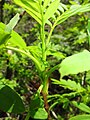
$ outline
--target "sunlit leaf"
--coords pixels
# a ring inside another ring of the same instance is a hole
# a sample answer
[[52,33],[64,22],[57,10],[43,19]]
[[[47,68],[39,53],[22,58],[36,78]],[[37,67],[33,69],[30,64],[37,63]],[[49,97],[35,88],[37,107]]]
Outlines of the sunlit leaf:
[[10,21],[7,25],[5,25],[2,23],[0,23],[0,45],[4,44],[11,38],[11,34],[13,29],[16,25],[19,19],[19,14],[17,13]]
[[82,115],[78,115],[71,118],[68,120],[90,120],[90,115],[86,114]]
[[51,0],[45,0],[44,2],[43,9],[45,9],[49,4]]
[[61,15],[57,18],[57,25],[63,22],[69,18],[70,17],[79,13],[87,12],[90,11],[90,3],[83,5],[75,5],[71,6],[71,8],[66,11]]
[[28,14],[29,13],[40,25],[42,24],[41,19],[40,6],[38,1],[30,0],[32,1],[28,0],[14,0],[14,2],[26,10]]
[[61,78],[66,75],[73,74],[78,74],[78,73],[90,70],[90,52],[86,50],[84,50],[84,51],[77,54],[75,54],[66,58],[62,61],[60,66],[61,66],[59,70],[61,74]]
[[12,43],[14,45],[24,49],[25,47],[26,49],[26,44],[22,38],[17,32],[13,31],[12,32],[11,37],[8,42]]
[[49,18],[53,16],[53,15],[56,11],[58,8],[59,4],[59,0],[54,0],[56,1],[52,2],[46,10],[44,17],[44,22],[46,22]]
[[10,32],[11,32],[16,25],[20,18],[19,19],[19,14],[17,13],[10,21],[6,26],[5,31]]

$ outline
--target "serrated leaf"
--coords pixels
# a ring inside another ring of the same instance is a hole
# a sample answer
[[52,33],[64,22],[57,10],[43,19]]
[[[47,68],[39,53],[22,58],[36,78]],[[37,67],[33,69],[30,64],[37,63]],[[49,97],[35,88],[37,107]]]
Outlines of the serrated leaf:
[[69,18],[70,17],[79,13],[87,12],[90,11],[90,3],[89,3],[85,5],[75,5],[73,8],[71,5],[71,9],[69,9],[66,11],[61,15],[57,18],[57,25],[63,22]]
[[60,81],[58,80],[52,79],[53,83],[56,84],[57,84],[65,88],[67,88],[74,91],[80,92],[84,91],[84,89],[80,84],[75,82],[76,81],[66,80],[61,79]]
[[75,54],[64,59],[61,63],[59,71],[61,74],[61,78],[66,75],[72,74],[76,74],[86,71],[90,70],[90,52],[86,50],[84,50],[84,51],[77,54]]
[[86,114],[82,115],[78,115],[71,118],[68,120],[90,120],[90,115]]
[[[47,20],[54,15],[54,14],[57,10],[59,5],[59,0],[54,0],[56,1],[52,2],[46,10],[44,17],[44,22],[46,23]],[[52,12],[51,13],[51,11],[52,11]]]
[[87,113],[90,113],[90,107],[86,105],[83,103],[79,103],[75,101],[72,102],[74,106]]
[[24,112],[25,110],[23,103],[21,99],[17,93],[8,86],[6,85],[0,85],[1,86],[0,89],[0,109],[6,112],[13,113],[18,113],[16,114]]

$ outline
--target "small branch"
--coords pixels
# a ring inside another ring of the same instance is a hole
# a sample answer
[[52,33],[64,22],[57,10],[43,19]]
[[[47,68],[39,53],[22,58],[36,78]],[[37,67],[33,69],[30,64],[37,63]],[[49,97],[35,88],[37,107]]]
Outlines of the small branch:
[[42,71],[41,65],[40,65],[39,61],[36,60],[38,59],[36,59],[30,54],[20,49],[8,46],[5,47],[8,49],[13,50],[23,54],[27,56],[31,59],[32,59],[34,63],[38,66],[39,70]]

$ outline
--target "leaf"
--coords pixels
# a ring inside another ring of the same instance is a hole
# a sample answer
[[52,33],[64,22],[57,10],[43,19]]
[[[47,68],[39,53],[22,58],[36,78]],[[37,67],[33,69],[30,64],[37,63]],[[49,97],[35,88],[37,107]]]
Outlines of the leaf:
[[52,79],[53,83],[56,84],[57,84],[65,88],[67,88],[74,91],[80,92],[84,91],[84,89],[80,84],[75,82],[76,81],[66,80],[61,79],[60,81],[58,80]]
[[79,103],[75,101],[72,102],[74,106],[85,112],[90,113],[90,107],[89,107],[83,103]]
[[49,4],[51,0],[45,0],[44,2],[43,9],[45,9]]
[[6,26],[5,31],[10,32],[11,32],[16,25],[20,18],[19,19],[19,14],[17,13],[10,21]]
[[26,44],[24,40],[22,38],[17,32],[13,31],[12,30],[11,38],[7,41],[14,45],[19,47],[23,49],[26,48]]
[[16,114],[24,112],[25,110],[23,103],[21,99],[17,93],[8,86],[6,85],[1,85],[0,83],[0,109],[4,111],[5,112],[14,113],[18,113]]
[[73,74],[78,74],[78,73],[90,70],[90,52],[86,50],[84,50],[84,51],[77,54],[75,54],[66,58],[61,62],[59,71],[61,74],[61,78],[66,75]]
[[7,25],[5,25],[2,23],[0,23],[0,45],[4,44],[11,38],[11,34],[13,29],[16,25],[19,19],[19,14],[16,14],[10,21]]
[[57,18],[57,25],[63,22],[69,18],[70,17],[79,13],[87,12],[90,11],[90,3],[89,3],[85,5],[75,5],[72,7],[71,5],[71,9],[70,9],[66,11],[61,15]]
[[69,119],[70,120],[90,120],[90,115],[86,114],[82,115],[78,115]]
[[37,1],[31,0],[14,0],[14,2],[26,10],[28,14],[29,13],[40,25],[42,24],[41,19],[40,6],[38,1],[36,0]]
[[45,109],[46,108],[38,108],[38,110],[32,110],[31,114],[30,112],[32,118],[36,119],[40,119],[38,120],[42,119],[41,120],[45,119],[43,120],[47,119],[48,115]]
[[5,24],[1,23],[0,24],[0,45],[7,43],[5,42],[10,42],[12,44],[21,48],[25,48],[26,46],[26,44],[22,38],[17,32],[13,31],[11,33],[9,32],[5,32],[4,30],[6,26]]
[[6,42],[11,36],[10,35],[11,33],[10,32],[6,32],[5,29],[5,24],[1,23],[0,24],[0,45],[1,45],[5,43],[6,43]]
[[30,103],[29,115],[30,113],[29,117],[30,116],[35,119],[41,119],[42,120],[43,119],[47,119],[48,115],[44,107],[44,103],[42,99],[40,98],[38,97],[40,96],[37,96],[31,100]]
[[[49,18],[52,17],[57,10],[59,5],[59,0],[54,0],[56,1],[52,2],[46,10],[44,17],[44,22],[46,23]],[[51,13],[51,11],[52,11],[52,12]]]
[[9,32],[6,32],[2,30],[0,30],[0,45],[4,44],[8,41],[7,40],[11,39],[9,38],[11,37]]
[[44,107],[44,103],[42,99],[38,97],[33,98],[30,102],[30,109],[32,112],[32,109],[35,110],[39,108]]

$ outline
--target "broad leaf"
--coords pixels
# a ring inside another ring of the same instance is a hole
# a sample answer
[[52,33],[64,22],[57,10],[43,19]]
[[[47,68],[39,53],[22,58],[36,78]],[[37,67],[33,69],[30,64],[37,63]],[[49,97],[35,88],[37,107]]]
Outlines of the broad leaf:
[[78,74],[78,73],[90,70],[90,52],[86,50],[84,50],[84,51],[77,54],[75,54],[66,58],[61,62],[60,69],[59,70],[61,74],[61,78],[66,75],[73,74]]
[[0,83],[0,109],[6,112],[13,113],[19,113],[24,112],[25,109],[22,101],[18,94],[8,86],[6,85],[1,85]]
[[9,38],[11,37],[9,32],[6,32],[0,29],[0,45],[4,44],[8,41],[7,40],[11,39]]
[[47,119],[48,115],[44,107],[44,101],[40,98],[38,97],[40,96],[35,96],[35,98],[34,98],[30,101],[30,105],[29,114],[31,115],[28,115],[35,119],[40,119],[42,120],[45,119],[43,120]]
[[79,103],[75,101],[72,102],[74,106],[87,113],[90,113],[90,107],[86,105],[83,103]]
[[0,45],[1,45],[5,43],[6,43],[6,41],[11,37],[10,34],[12,33],[5,31],[5,25],[2,23],[0,23]]
[[6,26],[4,24],[0,23],[0,45],[5,44],[7,40],[11,37],[11,33],[13,29],[16,25],[19,19],[19,14],[16,14],[10,21]]
[[15,31],[9,32],[4,31],[6,27],[6,25],[2,23],[0,23],[0,45],[5,44],[7,42],[9,42],[16,46],[17,46],[21,48],[25,48],[26,46],[26,44],[20,35],[16,32]]
[[11,38],[7,41],[14,45],[19,47],[23,49],[26,48],[26,44],[22,38],[17,32],[13,31],[12,30]]
[[32,110],[31,115],[32,118],[36,119],[43,120],[47,119],[48,115],[45,109],[46,108],[39,108],[36,110]]
[[90,115],[86,114],[82,115],[78,115],[69,119],[70,120],[90,120]]

